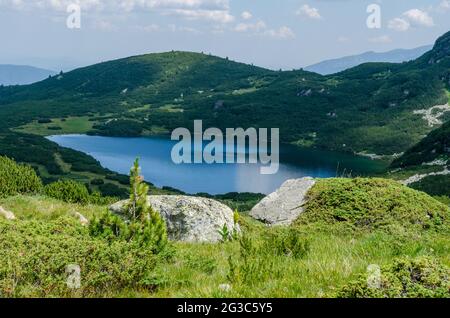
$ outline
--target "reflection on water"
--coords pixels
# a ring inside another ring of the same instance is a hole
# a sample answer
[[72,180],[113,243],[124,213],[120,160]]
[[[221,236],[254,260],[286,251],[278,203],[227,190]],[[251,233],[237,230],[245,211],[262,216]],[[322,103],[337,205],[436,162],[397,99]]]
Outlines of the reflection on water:
[[189,164],[175,165],[171,159],[171,149],[176,142],[167,139],[150,137],[130,138],[106,137],[79,135],[63,135],[47,137],[62,146],[67,147],[87,153],[97,159],[104,167],[120,173],[127,174],[135,158],[140,157],[143,174],[146,180],[158,186],[169,186],[192,194],[202,192],[213,194],[218,194],[230,192],[243,192],[270,193],[279,187],[282,183],[288,179],[308,176],[324,178],[338,175],[345,171],[354,175],[361,175],[380,171],[385,167],[383,163],[346,154],[308,149],[301,149],[288,145],[280,147],[280,167],[278,173],[274,175],[260,175],[260,164]]

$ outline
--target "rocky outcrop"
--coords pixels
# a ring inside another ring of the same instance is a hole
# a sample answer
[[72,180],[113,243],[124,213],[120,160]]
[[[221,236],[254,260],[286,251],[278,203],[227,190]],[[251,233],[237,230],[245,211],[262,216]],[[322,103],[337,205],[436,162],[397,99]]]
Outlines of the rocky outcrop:
[[450,175],[450,170],[447,168],[443,168],[445,169],[439,172],[435,172],[424,174],[417,174],[412,176],[405,180],[401,181],[400,181],[403,185],[407,186],[420,181],[426,178],[431,176],[435,176]]
[[[186,196],[173,196],[161,195],[159,196],[148,196],[148,201],[155,211],[158,211],[166,222],[169,239],[177,241],[190,242],[209,242],[213,243],[218,242],[222,239],[220,232],[226,224],[230,231],[234,229],[233,211],[228,207],[215,200],[203,198]],[[125,207],[128,202],[126,199],[110,206],[110,211],[116,214],[124,216]]]
[[8,220],[15,220],[16,218],[13,212],[6,210],[2,207],[0,205],[0,217],[2,217]]
[[267,196],[250,211],[250,216],[267,224],[272,226],[279,225],[289,225],[298,218],[298,217],[303,211],[303,206],[306,202],[306,197],[309,190],[314,186],[315,182],[314,178],[303,178],[301,179],[294,179],[286,181],[277,191]]
[[413,113],[416,115],[422,115],[422,118],[428,123],[429,127],[433,127],[437,125],[442,125],[443,123],[442,117],[448,112],[450,112],[450,106],[448,103],[444,105],[437,105],[432,107],[428,109],[416,110]]

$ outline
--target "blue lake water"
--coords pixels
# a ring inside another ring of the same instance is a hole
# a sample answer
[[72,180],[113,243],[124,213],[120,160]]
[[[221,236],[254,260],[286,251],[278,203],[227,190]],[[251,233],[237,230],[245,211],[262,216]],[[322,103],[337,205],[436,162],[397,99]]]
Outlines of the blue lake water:
[[347,154],[310,149],[302,149],[288,145],[282,145],[280,151],[280,165],[278,173],[271,175],[261,175],[259,164],[183,164],[177,165],[172,162],[171,151],[176,142],[164,138],[150,137],[128,138],[89,136],[85,135],[62,135],[48,137],[48,139],[62,146],[74,149],[88,154],[95,158],[106,168],[127,175],[135,158],[139,157],[145,179],[159,187],[168,186],[193,194],[201,192],[213,194],[221,194],[231,192],[238,192],[269,193],[276,190],[285,180],[307,176],[326,178],[338,176],[343,174],[364,175],[382,171],[385,167],[385,163]]

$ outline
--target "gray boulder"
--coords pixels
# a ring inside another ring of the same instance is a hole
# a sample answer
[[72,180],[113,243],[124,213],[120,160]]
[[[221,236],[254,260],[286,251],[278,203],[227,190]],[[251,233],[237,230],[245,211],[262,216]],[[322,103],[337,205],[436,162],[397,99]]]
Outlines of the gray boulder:
[[[233,212],[230,208],[215,200],[197,197],[183,196],[156,195],[154,196],[148,196],[148,203],[152,206],[154,210],[159,212],[165,221],[167,226],[169,239],[176,241],[191,242],[207,242],[214,243],[219,242],[222,238],[219,232],[222,230],[225,223],[231,232],[234,227]],[[118,215],[124,216],[125,207],[129,200],[125,200],[116,203],[110,206],[110,211]]]
[[279,225],[289,225],[297,219],[304,210],[303,206],[306,202],[306,197],[308,192],[315,184],[315,180],[312,178],[307,177],[307,178],[288,180],[275,192],[266,197],[251,210],[250,216],[267,224],[272,226]]

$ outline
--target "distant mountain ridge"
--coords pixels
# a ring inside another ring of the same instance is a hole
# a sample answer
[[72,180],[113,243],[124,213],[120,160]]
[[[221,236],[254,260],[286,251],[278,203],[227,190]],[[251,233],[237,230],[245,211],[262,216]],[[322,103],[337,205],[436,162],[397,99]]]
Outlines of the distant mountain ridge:
[[411,49],[398,49],[385,52],[372,52],[374,51],[367,52],[357,55],[348,56],[334,59],[326,60],[316,64],[311,65],[305,68],[306,71],[309,71],[324,75],[334,74],[359,65],[364,63],[375,62],[379,62],[400,63],[410,61],[416,59],[432,49],[433,45],[429,45]]
[[6,85],[4,86],[13,85],[25,85],[34,83],[45,79],[56,74],[56,72],[49,70],[26,65],[22,65],[0,64],[0,85]]

